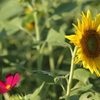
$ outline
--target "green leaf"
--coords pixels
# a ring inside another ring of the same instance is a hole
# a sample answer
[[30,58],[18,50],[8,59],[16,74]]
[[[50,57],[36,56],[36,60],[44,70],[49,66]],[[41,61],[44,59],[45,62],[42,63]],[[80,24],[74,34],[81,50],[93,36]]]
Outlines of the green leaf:
[[[24,96],[17,94],[13,95],[12,95],[7,99],[10,100],[26,100],[26,98],[24,98]],[[0,100],[2,100],[1,98]]]
[[78,81],[73,88],[76,89],[74,88],[79,88],[85,86],[86,86],[82,81]]
[[63,31],[62,33],[55,30],[56,29],[51,28],[48,33],[46,40],[48,43],[54,46],[57,45],[59,46],[60,45],[57,41],[57,40],[64,41],[65,37],[64,39],[64,36],[65,35]]
[[54,14],[51,18],[54,20],[58,20],[62,18],[60,15]]
[[7,36],[6,30],[4,28],[0,33],[0,38],[1,38],[5,36]]
[[[79,96],[75,95],[74,95],[70,97],[70,100],[79,100]],[[64,97],[66,96],[60,96],[59,99],[61,99],[61,100],[66,98]]]
[[70,44],[66,42],[61,42],[63,41],[55,40],[59,43],[63,45],[61,46],[68,47],[72,52],[72,48]]
[[34,22],[33,15],[33,13],[36,11],[31,11],[31,12],[27,14],[23,17],[24,19],[24,20],[23,24],[31,22]]
[[74,72],[73,78],[81,81],[86,84],[86,82],[87,82],[89,77],[91,76],[90,72],[84,69],[80,68],[81,69],[76,69]]
[[55,14],[60,14],[64,12],[67,12],[72,10],[77,6],[76,2],[66,2],[68,3],[63,3],[56,8],[55,10]]
[[13,62],[11,63],[16,63],[17,57],[13,55],[7,55],[5,56],[0,56],[0,60],[4,60],[4,59],[8,60],[9,63]]
[[36,70],[32,71],[28,71],[34,74],[35,76],[41,80],[46,82],[47,83],[52,84],[56,83],[54,81],[55,76],[54,76],[49,72],[41,70]]
[[79,96],[75,95],[74,95],[70,97],[70,100],[79,100]]
[[22,11],[23,11],[23,8],[21,4],[16,0],[3,0],[3,1],[0,5],[1,9],[0,10],[0,20],[4,20],[9,18],[13,16]]
[[[26,95],[24,100],[33,100],[34,96],[33,98],[33,94],[29,94],[27,95]],[[35,100],[41,100],[40,96],[36,95],[38,96],[35,96]]]
[[39,94],[41,91],[44,85],[44,81],[41,86],[34,91],[33,94],[29,94],[25,96],[27,99],[28,100],[41,100],[41,99],[39,95]]
[[67,75],[68,74],[69,76],[69,71],[59,69],[55,69],[55,74],[58,75]]
[[18,17],[15,18],[9,21],[3,23],[4,25],[4,29],[1,30],[0,34],[0,38],[2,38],[2,37],[11,35],[17,32],[20,28],[22,24],[22,19]]
[[21,19],[18,17],[15,18],[6,23],[4,23],[5,25],[6,35],[8,35],[8,36],[13,34],[17,32],[20,28],[22,24],[22,19]]
[[87,91],[93,87],[93,86],[94,85],[91,84],[87,85],[83,87],[82,87],[72,90],[70,95],[72,96],[73,95],[78,95],[82,93]]
[[41,44],[43,43],[39,41],[36,41],[32,43],[31,46],[31,47],[35,48]]
[[9,64],[11,65],[11,66],[19,68],[23,68],[24,70],[24,67],[23,67],[26,62],[26,60],[24,60],[20,62],[16,64],[16,63]]
[[35,100],[36,96],[39,94],[42,89],[44,85],[44,81],[41,86],[35,90],[31,98],[33,99],[31,100]]
[[96,93],[95,94],[91,92],[87,92],[87,93],[82,94],[79,99],[80,100],[100,100],[100,94]]

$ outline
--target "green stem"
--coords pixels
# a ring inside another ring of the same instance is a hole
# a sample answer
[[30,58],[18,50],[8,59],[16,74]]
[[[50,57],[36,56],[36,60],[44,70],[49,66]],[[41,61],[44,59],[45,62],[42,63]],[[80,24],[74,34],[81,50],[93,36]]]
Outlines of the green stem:
[[[9,99],[9,95],[6,93],[4,94],[3,95],[4,99],[7,100]],[[1,100],[1,99],[0,98],[0,100]]]
[[[34,15],[33,13],[35,23],[35,27],[36,37],[36,41],[40,41],[40,36],[39,27],[38,20],[37,11],[34,11]],[[40,46],[41,45],[37,46],[38,55],[37,62],[38,70],[41,70],[42,67],[40,61],[41,63],[40,52]]]
[[38,53],[39,53],[38,62],[38,70],[41,70],[42,69],[42,65],[43,55],[43,51],[46,44],[46,42],[44,42],[41,46],[41,47]]
[[76,48],[75,46],[74,51],[72,55],[71,66],[70,70],[70,74],[68,83],[67,87],[67,91],[66,95],[65,100],[70,100],[70,94],[72,83],[73,76],[75,64],[74,63],[76,53],[77,49],[77,46]]
[[59,68],[62,62],[65,55],[64,54],[66,53],[66,49],[65,48],[62,52],[62,55],[61,53],[58,59],[56,67]]
[[54,73],[55,66],[53,57],[52,50],[53,52],[52,47],[51,45],[48,45],[49,51],[49,55],[50,53],[49,57],[50,67],[51,72]]
[[38,17],[37,19],[38,15],[37,17],[37,11],[35,11],[34,14],[35,28],[36,32],[36,40],[39,41],[40,41],[40,35],[39,28],[38,25],[39,27],[38,22]]

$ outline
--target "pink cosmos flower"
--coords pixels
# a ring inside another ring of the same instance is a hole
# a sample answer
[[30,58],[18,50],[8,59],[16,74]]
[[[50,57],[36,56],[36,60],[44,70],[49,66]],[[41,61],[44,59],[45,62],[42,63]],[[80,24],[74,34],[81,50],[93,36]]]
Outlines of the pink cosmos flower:
[[20,75],[17,73],[13,76],[11,73],[7,75],[6,76],[6,82],[4,83],[1,79],[0,82],[0,93],[5,93],[10,90],[11,90],[11,88],[15,86],[19,81],[20,80],[19,77]]

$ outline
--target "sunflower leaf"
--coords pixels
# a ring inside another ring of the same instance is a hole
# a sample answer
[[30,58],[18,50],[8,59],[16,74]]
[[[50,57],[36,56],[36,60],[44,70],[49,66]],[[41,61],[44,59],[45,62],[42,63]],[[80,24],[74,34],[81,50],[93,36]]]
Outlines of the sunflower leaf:
[[[70,95],[72,96],[73,95],[78,95],[86,91],[87,91],[93,87],[93,86],[94,85],[90,84],[88,85],[87,85],[83,87],[72,90]],[[84,100],[85,100],[85,99],[84,98]]]
[[54,46],[56,45],[57,46],[61,45],[55,40],[60,39],[60,41],[64,41],[64,34],[65,36],[64,32],[60,33],[62,32],[56,30],[52,28],[51,28],[48,33],[46,40],[48,43]]
[[63,3],[56,8],[55,10],[55,14],[61,14],[65,12],[71,11],[72,10],[77,6],[76,2],[66,2],[68,3]]
[[95,94],[91,92],[86,92],[88,93],[85,93],[81,95],[79,100],[100,100],[100,94],[96,93]]
[[7,20],[5,19],[11,18],[11,17],[16,15],[22,11],[23,11],[23,8],[21,4],[15,0],[3,0],[3,3],[0,2],[1,3],[0,6],[1,7],[0,12],[0,21],[3,20]]
[[25,96],[28,100],[41,100],[40,96],[38,95],[42,89],[44,85],[44,81],[41,86],[34,91],[33,94],[29,94]]
[[91,75],[90,72],[87,71],[87,70],[80,68],[81,69],[76,69],[74,72],[73,78],[81,81],[85,84],[87,83],[88,79]]

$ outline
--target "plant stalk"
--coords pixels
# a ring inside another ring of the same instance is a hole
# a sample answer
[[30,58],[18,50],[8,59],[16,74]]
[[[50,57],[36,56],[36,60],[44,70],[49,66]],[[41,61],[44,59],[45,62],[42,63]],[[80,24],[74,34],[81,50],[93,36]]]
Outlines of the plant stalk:
[[77,47],[75,47],[72,55],[71,66],[70,70],[70,74],[68,83],[67,88],[67,92],[65,98],[65,100],[70,100],[70,94],[72,83],[73,76],[74,72],[75,65],[74,62],[77,49]]
[[[36,37],[36,41],[40,41],[40,36],[39,27],[38,20],[37,11],[34,11],[34,15],[33,13],[35,23],[35,27]],[[38,54],[37,62],[38,70],[41,70],[42,67],[40,63],[41,62],[40,59],[41,61],[40,56],[40,52],[39,54],[40,50],[40,46],[41,45],[37,46],[37,50]]]
[[40,35],[39,28],[38,25],[39,27],[38,22],[38,17],[37,19],[38,15],[37,17],[37,11],[35,11],[34,14],[35,28],[36,32],[36,40],[39,41],[40,41]]

